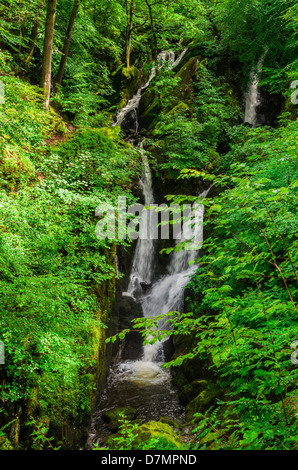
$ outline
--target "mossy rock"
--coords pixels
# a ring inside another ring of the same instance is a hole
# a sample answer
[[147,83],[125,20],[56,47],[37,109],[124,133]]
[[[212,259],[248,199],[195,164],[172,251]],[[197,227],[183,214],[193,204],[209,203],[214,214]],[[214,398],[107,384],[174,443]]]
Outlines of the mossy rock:
[[166,423],[158,421],[150,421],[138,427],[136,431],[136,435],[134,443],[134,448],[139,448],[146,442],[153,440],[158,440],[156,448],[160,446],[162,448],[171,449],[175,450],[180,448],[183,444],[178,435],[174,431],[170,425]]
[[203,413],[213,404],[214,400],[218,395],[218,391],[212,388],[208,389],[206,389],[201,391],[186,407],[186,421],[191,421],[196,413]]
[[131,421],[135,418],[137,411],[137,410],[133,408],[122,407],[118,407],[116,408],[108,411],[104,413],[103,412],[102,418],[105,423],[106,427],[112,432],[117,432],[119,429],[123,421],[123,417],[124,415],[127,420]]
[[189,118],[190,116],[191,118],[191,112],[190,108],[187,104],[182,101],[175,106],[167,113],[167,116],[169,116],[177,114],[182,114],[180,113],[187,114]]
[[130,67],[129,72],[123,63],[113,74],[112,72],[113,80],[113,87],[115,91],[115,95],[112,99],[113,106],[116,111],[121,109],[125,105],[129,99],[131,99],[138,89],[140,87],[141,83],[145,83],[146,77],[144,71],[134,66]]
[[158,122],[158,119],[160,111],[160,107],[158,98],[155,98],[153,101],[145,110],[141,115],[139,121],[141,127],[149,130],[155,127],[155,126]]
[[183,428],[184,424],[182,421],[175,419],[171,417],[162,417],[164,416],[160,417],[159,422],[167,424],[174,430],[178,430]]
[[147,110],[152,104],[157,97],[156,92],[149,86],[142,94],[140,102],[140,112],[141,114]]
[[185,406],[193,400],[200,393],[207,388],[208,384],[207,380],[201,379],[197,379],[199,380],[194,380],[191,384],[187,384],[179,394],[179,397],[181,404]]
[[192,100],[193,95],[193,78],[197,71],[199,64],[199,57],[193,57],[187,61],[187,62],[179,71],[176,76],[180,78],[180,81],[178,86],[174,93],[182,101]]
[[131,99],[141,85],[142,80],[144,80],[144,72],[136,67],[131,65],[128,72],[126,67],[123,67],[121,71],[122,73],[122,98],[121,107],[130,99]]

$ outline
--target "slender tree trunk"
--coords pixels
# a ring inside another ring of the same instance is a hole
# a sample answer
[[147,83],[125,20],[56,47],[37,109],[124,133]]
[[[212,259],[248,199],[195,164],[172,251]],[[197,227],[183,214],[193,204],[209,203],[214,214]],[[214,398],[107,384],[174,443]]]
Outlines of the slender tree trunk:
[[61,85],[65,68],[66,62],[68,56],[71,40],[72,33],[75,19],[79,8],[80,2],[80,0],[75,0],[74,2],[72,11],[70,16],[66,34],[63,49],[62,55],[58,71],[56,76],[55,81],[54,91],[56,92],[58,88],[59,85]]
[[38,13],[36,18],[34,21],[31,32],[29,40],[29,51],[25,61],[27,63],[25,64],[30,64],[34,52],[38,30],[42,12],[44,7],[45,1],[46,0],[42,0],[39,6]]
[[41,86],[44,91],[44,105],[46,110],[49,110],[50,95],[51,83],[51,68],[53,46],[54,30],[56,10],[57,0],[48,0],[47,5],[47,12],[45,28],[45,34],[43,52],[42,68],[41,79]]
[[131,42],[133,27],[134,5],[134,0],[130,0],[130,5],[128,0],[126,2],[127,23],[126,44],[126,62],[127,72],[129,72],[130,66]]

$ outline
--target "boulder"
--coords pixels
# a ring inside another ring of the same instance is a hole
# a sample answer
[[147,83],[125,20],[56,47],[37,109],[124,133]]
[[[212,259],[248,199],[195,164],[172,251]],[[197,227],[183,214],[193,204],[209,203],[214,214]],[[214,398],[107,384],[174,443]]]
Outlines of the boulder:
[[186,420],[187,422],[191,421],[196,413],[204,413],[214,403],[214,399],[219,396],[218,391],[212,388],[206,388],[199,393],[192,401],[187,404],[186,409]]
[[140,283],[141,288],[145,291],[147,291],[151,289],[152,285],[151,283],[141,282]]
[[133,408],[122,407],[118,407],[103,413],[102,418],[105,423],[106,427],[113,433],[118,431],[123,421],[124,416],[129,421],[133,420],[136,416],[137,410]]
[[196,397],[205,389],[207,388],[208,384],[207,380],[201,379],[197,379],[199,380],[195,380],[191,383],[186,385],[179,394],[179,399],[182,405],[185,406],[189,403]]
[[118,314],[119,318],[119,328],[121,329],[132,328],[132,319],[139,318],[143,316],[142,307],[140,303],[136,301],[133,297],[128,295],[123,295],[118,301],[114,308],[114,312]]
[[134,448],[138,448],[142,446],[145,442],[152,440],[156,441],[154,445],[154,449],[168,449],[173,450],[181,448],[183,444],[178,435],[177,435],[169,424],[158,421],[150,421],[138,427],[136,431],[136,435],[134,443]]

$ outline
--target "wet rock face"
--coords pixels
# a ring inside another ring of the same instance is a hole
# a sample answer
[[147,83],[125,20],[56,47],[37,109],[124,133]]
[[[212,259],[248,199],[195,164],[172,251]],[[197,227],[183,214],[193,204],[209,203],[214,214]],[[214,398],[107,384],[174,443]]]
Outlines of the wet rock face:
[[256,109],[257,117],[257,121],[258,125],[265,125],[272,126],[276,125],[276,121],[278,116],[279,116],[282,109],[283,103],[283,98],[281,94],[269,94],[268,90],[264,87],[260,87],[260,102]]
[[128,360],[136,361],[141,359],[143,351],[143,338],[140,333],[139,333],[135,331],[131,331],[131,332],[127,334],[125,340],[122,351],[121,358],[123,361]]
[[[280,94],[270,94],[267,89],[263,86],[258,88],[258,101],[255,105],[255,117],[253,127],[265,126],[269,126],[274,127],[277,123],[277,119],[281,112],[284,104],[284,97]],[[245,111],[245,103],[244,105],[244,113]]]
[[116,314],[119,320],[119,330],[131,329],[132,331],[126,335],[125,340],[122,346],[121,359],[124,360],[136,360],[141,357],[142,353],[143,338],[139,332],[133,331],[133,324],[132,319],[143,317],[142,307],[140,303],[135,300],[132,296],[127,295],[120,297],[118,301],[114,307],[114,314]]
[[121,129],[129,134],[133,134],[137,131],[136,130],[137,111],[134,109],[133,109],[128,113],[126,114],[121,124]]
[[140,282],[140,285],[143,290],[144,292],[145,290],[145,292],[150,290],[152,286],[152,283]]
[[117,312],[119,316],[119,325],[120,329],[132,328],[132,320],[143,316],[142,307],[140,303],[135,300],[132,296],[127,295],[123,295],[119,300],[117,304]]

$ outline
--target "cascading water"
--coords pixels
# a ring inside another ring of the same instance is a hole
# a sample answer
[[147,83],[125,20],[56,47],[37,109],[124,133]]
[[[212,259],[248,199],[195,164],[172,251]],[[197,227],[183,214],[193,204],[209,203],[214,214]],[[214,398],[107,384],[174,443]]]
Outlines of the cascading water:
[[[104,444],[109,434],[105,427],[101,417],[106,411],[119,407],[134,407],[137,411],[137,418],[144,421],[157,420],[162,416],[183,419],[183,409],[180,405],[176,391],[172,385],[171,374],[169,370],[162,367],[165,360],[164,355],[163,340],[152,345],[148,344],[143,347],[142,356],[136,360],[122,360],[111,368],[106,387],[99,404],[94,413],[88,441],[91,448],[94,443]],[[135,251],[128,288],[122,296],[130,296],[137,302],[141,304],[144,317],[148,318],[174,311],[182,312],[184,297],[184,289],[198,266],[195,261],[198,255],[198,250],[203,240],[203,205],[199,205],[196,210],[196,221],[201,220],[201,223],[197,224],[193,244],[186,249],[174,250],[171,256],[165,273],[156,279],[154,275],[154,260],[156,256],[155,241],[147,237],[139,237]],[[140,181],[146,207],[154,203],[154,197],[151,172],[146,153],[141,142],[139,146],[143,164],[143,173]],[[171,60],[172,67],[184,55],[185,50],[176,61],[174,56],[169,53],[161,53],[160,60]],[[140,227],[147,225],[148,211],[144,211],[141,215]],[[119,125],[126,116],[123,109],[116,118]],[[185,232],[182,226],[183,233],[177,243],[185,241]],[[128,104],[125,112],[130,112],[132,103]],[[136,93],[139,96],[143,87]],[[159,328],[166,327],[160,323]],[[155,76],[152,70],[151,79]],[[138,101],[134,98],[133,105]],[[207,192],[200,196],[205,197]]]
[[[199,205],[196,211],[196,232],[194,240],[187,246],[185,250],[181,248],[179,250],[172,253],[167,269],[167,273],[155,281],[152,286],[148,295],[145,295],[142,300],[142,305],[144,317],[149,318],[175,311],[181,312],[184,301],[184,289],[188,283],[191,277],[198,268],[196,261],[199,249],[202,245],[203,241],[203,219],[204,205]],[[144,348],[143,360],[146,362],[164,361],[162,342],[156,342],[154,345],[146,344]],[[181,238],[177,243],[185,243],[186,239],[181,234]],[[200,198],[205,198],[209,190],[200,194]],[[163,328],[164,324],[160,320],[159,328]]]
[[[139,237],[136,247],[128,289],[128,294],[133,294],[137,289],[141,289],[140,281],[149,284],[151,283],[152,271],[152,265],[154,257],[154,240],[147,236],[148,234],[148,222],[147,213],[144,213],[142,218],[143,224],[143,230],[141,227],[140,231],[144,232],[141,237]],[[151,172],[148,160],[146,154],[143,149],[143,142],[141,142],[139,148],[142,156],[143,170],[143,175],[140,181],[144,197],[145,207],[149,206],[154,203],[152,180]]]
[[146,83],[139,88],[136,93],[119,112],[116,118],[116,121],[111,125],[123,127],[127,122],[132,124],[132,130],[137,134],[139,129],[138,114],[138,110],[142,95],[143,91],[147,88],[152,80],[156,75],[158,70],[162,68],[166,62],[169,68],[173,68],[177,66],[181,61],[186,53],[188,49],[186,47],[181,54],[175,59],[175,53],[172,51],[164,51],[159,54],[157,60],[157,69],[155,65],[151,71],[150,75]]
[[260,58],[257,64],[257,68],[253,67],[250,73],[250,79],[248,85],[248,89],[246,93],[245,114],[244,118],[244,122],[248,123],[252,125],[252,127],[257,127],[258,123],[257,109],[260,104],[261,100],[259,89],[259,85],[260,77],[262,73],[263,69],[264,60],[268,50],[266,47],[263,54]]
[[[137,411],[137,418],[146,421],[157,420],[162,416],[184,420],[184,411],[179,402],[176,391],[172,385],[172,379],[170,371],[162,367],[165,359],[164,355],[163,340],[152,344],[146,344],[143,348],[143,353],[140,359],[121,361],[111,368],[106,387],[98,407],[95,411],[89,437],[90,448],[95,443],[103,446],[109,436],[109,432],[105,428],[102,416],[105,412],[118,407],[134,407]],[[174,311],[182,312],[184,297],[184,289],[197,268],[196,258],[198,257],[198,251],[203,241],[203,205],[199,205],[197,211],[197,220],[202,222],[198,224],[194,242],[187,250],[173,251],[165,273],[154,281],[149,291],[140,289],[140,284],[145,279],[153,280],[152,263],[155,253],[151,245],[145,239],[139,239],[133,262],[129,291],[122,294],[132,296],[141,303],[144,317],[148,318]],[[144,171],[147,167],[147,160],[143,158],[145,165],[143,176],[143,183],[144,197],[153,202],[153,195],[151,182],[151,173]],[[201,194],[201,198],[205,197],[208,191]],[[146,197],[147,188],[151,189]],[[183,237],[177,243],[185,241]],[[164,328],[161,323],[158,328]]]

